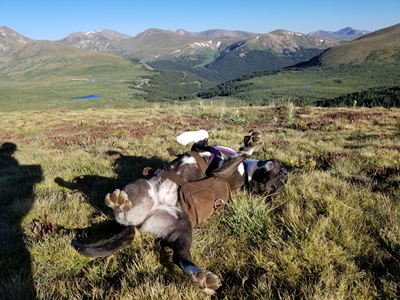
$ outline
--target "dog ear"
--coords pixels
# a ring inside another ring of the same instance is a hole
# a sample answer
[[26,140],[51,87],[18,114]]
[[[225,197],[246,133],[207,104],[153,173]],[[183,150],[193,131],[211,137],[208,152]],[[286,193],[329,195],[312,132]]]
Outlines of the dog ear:
[[156,173],[155,172],[151,167],[147,167],[143,169],[142,174],[145,176],[152,176]]
[[275,166],[273,161],[268,161],[267,163],[266,161],[265,167],[268,172],[269,172],[273,169],[274,169]]

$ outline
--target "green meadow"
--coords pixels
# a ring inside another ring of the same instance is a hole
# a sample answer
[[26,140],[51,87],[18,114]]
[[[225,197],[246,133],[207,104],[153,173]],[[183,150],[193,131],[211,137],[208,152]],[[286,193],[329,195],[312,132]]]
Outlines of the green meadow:
[[[81,256],[70,244],[75,237],[93,242],[106,238],[118,231],[111,210],[103,203],[105,194],[141,176],[144,167],[159,168],[171,160],[165,148],[172,147],[178,153],[191,149],[174,143],[175,135],[188,130],[207,129],[210,134],[210,143],[238,149],[245,134],[253,128],[263,132],[263,142],[253,154],[253,159],[279,158],[288,168],[298,168],[297,172],[291,173],[285,191],[272,203],[260,196],[250,195],[243,191],[235,191],[227,209],[213,216],[201,226],[194,228],[192,254],[196,265],[216,273],[224,282],[213,299],[395,299],[400,297],[399,251],[400,247],[399,205],[400,193],[400,110],[395,108],[318,108],[310,106],[299,107],[290,102],[265,106],[243,106],[222,102],[177,102],[164,107],[158,103],[147,103],[145,108],[114,107],[133,91],[123,83],[59,81],[51,84],[51,89],[33,83],[24,89],[15,82],[7,95],[16,101],[5,106],[2,95],[0,119],[0,187],[1,192],[0,233],[0,299],[207,299],[172,262],[171,251],[161,251],[159,242],[151,236],[137,232],[133,244],[110,257],[92,259]],[[66,99],[81,94],[103,93],[101,100],[70,101]],[[17,111],[24,95],[32,101],[33,110]],[[120,87],[125,91],[111,101],[113,90]],[[35,90],[44,97],[29,98]],[[8,89],[2,83],[1,92]]]

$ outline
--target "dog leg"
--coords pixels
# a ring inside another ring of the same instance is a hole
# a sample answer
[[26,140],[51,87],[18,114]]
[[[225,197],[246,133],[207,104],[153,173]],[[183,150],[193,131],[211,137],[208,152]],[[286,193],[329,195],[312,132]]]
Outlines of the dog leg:
[[112,194],[108,193],[105,198],[105,204],[114,210],[115,212],[120,213],[125,212],[130,210],[132,206],[132,204],[128,197],[127,193],[125,191],[121,191],[117,188]]
[[160,238],[173,249],[173,262],[183,270],[191,280],[193,285],[201,289],[203,293],[210,295],[214,294],[217,289],[221,286],[221,281],[217,275],[198,267],[194,264],[190,253],[190,249],[192,244],[192,229],[191,224],[186,215],[181,209],[175,207],[165,206],[162,205],[157,208],[153,215],[152,215],[142,224],[141,231],[148,232]]
[[248,135],[244,137],[244,144],[239,150],[239,152],[225,158],[220,162],[218,167],[211,172],[211,176],[222,179],[227,179],[231,177],[238,168],[241,163],[245,160],[252,154],[255,147],[260,143],[262,135],[261,133],[251,130]]
[[253,130],[250,130],[248,135],[244,137],[244,146],[243,146],[240,148],[240,152],[246,153],[249,157],[253,152],[254,148],[260,143],[262,136],[262,134]]
[[154,195],[154,191],[151,184],[147,180],[139,179],[123,187],[123,190],[116,190],[111,194],[107,194],[105,198],[105,204],[114,210],[116,222],[126,226],[138,226],[152,213],[152,209],[158,198]]
[[200,288],[202,292],[208,295],[213,295],[217,289],[221,286],[221,282],[220,278],[211,272],[198,267],[194,264],[190,253],[191,241],[191,233],[190,236],[190,241],[186,236],[185,234],[176,238],[173,234],[166,240],[173,250],[173,262],[177,265],[187,274],[191,281],[193,286]]

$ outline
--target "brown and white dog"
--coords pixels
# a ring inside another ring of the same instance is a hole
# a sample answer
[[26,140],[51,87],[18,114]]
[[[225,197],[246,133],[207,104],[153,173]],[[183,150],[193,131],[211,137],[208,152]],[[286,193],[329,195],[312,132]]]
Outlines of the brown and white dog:
[[[212,273],[196,266],[193,262],[190,252],[192,241],[192,227],[187,215],[180,207],[178,196],[179,186],[174,182],[157,174],[148,179],[138,179],[127,185],[121,190],[115,190],[112,194],[108,194],[105,199],[106,204],[114,210],[115,218],[117,222],[125,226],[123,231],[107,240],[96,244],[83,244],[76,239],[71,243],[82,254],[89,257],[102,257],[110,255],[130,245],[134,239],[135,227],[141,231],[150,233],[161,239],[173,249],[173,262],[183,270],[191,280],[193,285],[198,287],[206,294],[212,294],[222,285],[219,277]],[[244,145],[238,152],[222,147],[210,147],[207,143],[208,134],[204,130],[184,133],[177,137],[177,143],[186,144],[193,142],[192,151],[197,151],[208,165],[207,176],[213,176],[228,181],[232,190],[246,186],[251,193],[262,194],[266,196],[276,197],[284,188],[288,178],[287,170],[278,160],[258,161],[252,160],[244,162],[253,152],[254,148],[259,144],[261,136],[258,132],[250,131],[248,135],[244,137]],[[205,176],[195,159],[188,152],[180,155],[162,169],[179,176],[187,182],[202,180]]]

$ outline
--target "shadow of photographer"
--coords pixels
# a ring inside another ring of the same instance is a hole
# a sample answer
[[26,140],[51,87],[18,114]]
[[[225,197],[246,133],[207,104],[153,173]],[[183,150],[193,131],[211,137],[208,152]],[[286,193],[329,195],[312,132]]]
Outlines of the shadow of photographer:
[[1,207],[0,216],[0,234],[1,238],[0,243],[0,299],[36,299],[36,294],[32,278],[31,263],[31,256],[26,244],[26,237],[23,231],[21,224],[24,217],[30,210],[35,200],[34,185],[42,181],[42,169],[40,165],[21,165],[13,156],[17,150],[17,146],[13,143],[5,143],[0,146],[0,188],[1,192],[0,203]]

